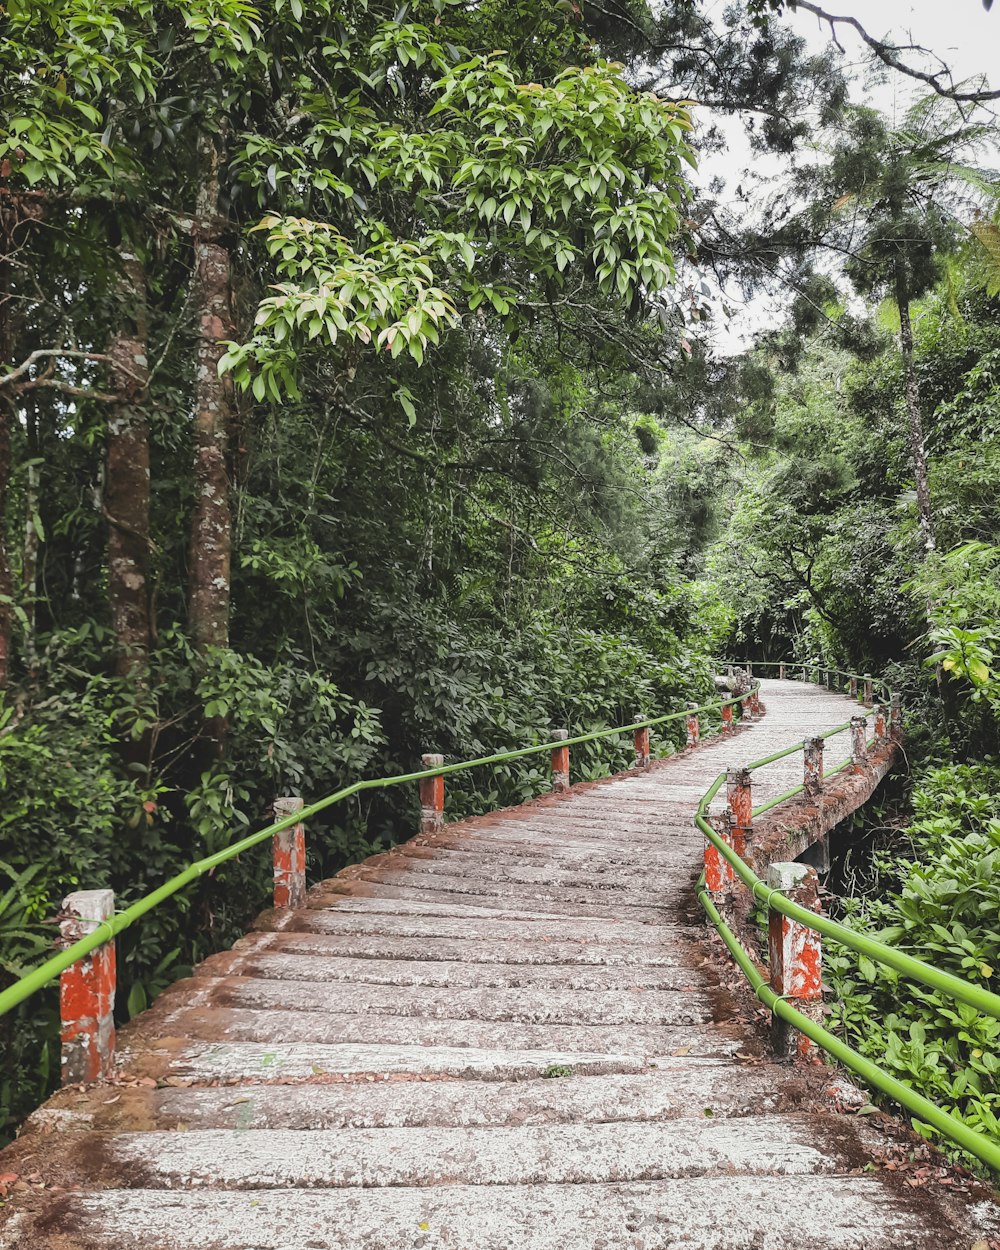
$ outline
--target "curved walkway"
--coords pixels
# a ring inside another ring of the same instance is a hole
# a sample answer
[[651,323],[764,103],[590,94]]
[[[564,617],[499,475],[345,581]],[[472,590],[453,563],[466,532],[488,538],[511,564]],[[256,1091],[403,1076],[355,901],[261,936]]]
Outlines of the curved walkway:
[[[690,817],[713,776],[847,718],[850,701],[812,685],[764,682],[765,719],[654,767],[420,837],[316,886],[302,911],[263,914],[254,932],[174,986],[122,1034],[122,1075],[116,1084],[64,1090],[33,1116],[22,1138],[0,1156],[0,1171],[21,1176],[0,1226],[2,1250],[520,1250],[901,1250],[966,1250],[1000,1231],[999,1209],[955,1188],[906,1184],[907,1173],[865,1166],[900,1149],[869,1120],[837,1110],[851,1092],[827,1068],[779,1066],[763,1053],[726,965],[714,957],[692,893],[703,849]],[[754,775],[757,801],[795,785],[802,760],[796,756]],[[828,744],[831,767],[848,747],[844,734]]]

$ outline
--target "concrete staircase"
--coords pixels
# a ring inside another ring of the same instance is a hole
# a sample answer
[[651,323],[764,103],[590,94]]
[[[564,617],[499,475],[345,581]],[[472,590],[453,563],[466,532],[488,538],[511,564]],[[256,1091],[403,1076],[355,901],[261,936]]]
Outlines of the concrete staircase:
[[[0,1155],[10,1197],[0,1216],[2,1250],[704,1250],[982,1250],[1000,1235],[1000,1210],[986,1189],[935,1169],[905,1166],[913,1143],[905,1131],[845,1111],[857,1094],[829,1067],[780,1065],[770,1060],[746,1000],[730,991],[736,977],[711,941],[692,895],[703,846],[690,821],[696,802],[715,775],[847,718],[849,701],[816,687],[764,682],[765,720],[666,761],[649,772],[602,782],[422,837],[315,886],[301,911],[266,913],[233,950],[208,959],[122,1033],[121,1078],[108,1085],[62,1090],[32,1117],[19,1141]],[[795,784],[798,757],[760,773],[759,798]],[[848,744],[832,741],[827,766],[839,763]]]

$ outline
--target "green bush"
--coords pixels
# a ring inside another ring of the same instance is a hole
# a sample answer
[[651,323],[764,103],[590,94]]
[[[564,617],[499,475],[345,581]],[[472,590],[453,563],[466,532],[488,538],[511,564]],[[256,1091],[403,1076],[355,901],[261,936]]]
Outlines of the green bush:
[[[969,766],[954,764],[930,768],[918,776],[913,796],[913,820],[906,832],[910,850],[877,856],[876,865],[880,879],[872,896],[851,901],[844,921],[966,980],[993,988],[1000,984],[1000,765],[991,762]],[[854,1047],[976,1130],[994,1138],[1000,1136],[1000,1021],[900,977],[893,971],[832,945],[825,963],[832,991],[834,1023]],[[915,1128],[929,1137],[937,1136],[928,1125],[915,1121]],[[971,1165],[976,1162],[942,1141],[942,1145]]]

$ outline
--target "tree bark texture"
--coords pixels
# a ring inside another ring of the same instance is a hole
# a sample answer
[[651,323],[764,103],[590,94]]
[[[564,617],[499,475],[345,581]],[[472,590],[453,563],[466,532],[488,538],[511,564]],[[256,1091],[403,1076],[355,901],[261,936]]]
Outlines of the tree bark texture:
[[225,223],[219,212],[219,153],[213,136],[205,135],[200,142],[201,178],[194,223],[194,301],[199,316],[194,411],[194,509],[191,525],[190,558],[189,627],[195,647],[201,651],[212,646],[228,646],[229,633],[230,583],[232,528],[229,467],[231,434],[234,423],[234,397],[231,379],[219,376],[218,366],[225,350],[224,341],[235,337],[231,307],[230,256],[224,237]]
[[[9,485],[12,468],[12,430],[15,408],[14,394],[10,388],[0,388],[0,692],[9,684],[10,650],[13,621],[13,586],[6,539],[6,515]],[[4,253],[0,258],[0,368],[13,365],[14,336],[13,327],[13,298],[11,288],[11,267],[7,255],[13,248],[13,229],[11,213],[1,212],[0,220],[3,230],[1,245]]]
[[120,269],[116,302],[119,312],[119,330],[108,348],[113,391],[121,397],[110,412],[107,429],[106,476],[103,505],[108,528],[108,593],[111,622],[116,644],[116,670],[121,676],[146,668],[152,636],[150,601],[150,467],[149,426],[145,406],[148,383],[148,320],[145,265],[125,241],[119,248]]
[[934,551],[935,541],[919,389],[914,363],[912,326],[905,260],[900,255],[895,262],[895,295],[900,317],[900,338],[904,369],[906,403],[908,416],[910,449],[916,489],[919,527],[924,551]]

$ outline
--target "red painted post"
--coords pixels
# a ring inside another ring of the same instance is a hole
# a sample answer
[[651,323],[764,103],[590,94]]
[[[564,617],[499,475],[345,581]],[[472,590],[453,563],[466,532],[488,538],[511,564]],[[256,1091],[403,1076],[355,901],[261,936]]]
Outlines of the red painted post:
[[804,739],[804,789],[807,796],[816,797],[822,792],[823,784],[824,758],[824,739],[820,736]]
[[[715,897],[717,902],[724,902],[731,893],[735,875],[733,868],[711,841],[706,838],[704,857],[705,882],[708,890]],[[722,840],[729,846],[733,846],[733,839],[730,813],[727,811],[709,819],[709,823]]]
[[[774,993],[791,1001],[791,1005],[818,1022],[822,1022],[822,945],[819,933],[771,908],[768,923],[770,987]],[[767,876],[767,887],[781,892],[792,901],[815,912],[819,912],[817,872],[812,866],[792,862],[782,862],[769,865]],[[814,1043],[775,1014],[772,1018],[772,1043],[776,1052],[783,1057],[808,1056],[814,1049]]]
[[[306,893],[306,862],[305,831],[304,824],[300,821],[273,835],[273,904],[275,908],[298,908],[303,906]],[[283,797],[275,800],[273,805],[275,820],[279,821],[304,808],[303,799],[296,797]]]
[[[111,938],[60,975],[61,1051],[61,1077],[63,1085],[97,1082],[111,1075],[114,1066],[115,1030],[113,1017],[116,977],[115,939]],[[59,923],[63,946],[69,946],[94,932],[114,915],[114,892],[109,889],[72,892],[63,901],[63,917]]]
[[892,693],[890,703],[890,738],[895,744],[900,744],[903,738],[902,707],[901,695],[897,693]]
[[[433,833],[440,830],[444,823],[444,777],[439,775],[422,779],[419,784],[419,790],[421,809],[420,833]],[[443,767],[444,759],[443,754],[429,753],[421,755],[421,761],[425,770]]]
[[867,718],[863,716],[855,716],[850,719],[851,747],[851,757],[854,771],[862,771],[866,768],[868,761],[867,736]]
[[864,695],[863,702],[870,705],[873,701],[873,679],[871,674],[866,674],[864,678]]
[[[553,792],[563,792],[568,790],[570,785],[569,776],[569,749],[566,745],[553,749],[551,754],[552,788]],[[564,729],[552,730],[552,739],[558,741],[563,740],[569,737],[568,731]]]
[[721,708],[721,717],[722,723],[721,728],[723,733],[732,731],[733,727],[733,707],[731,703],[725,703]]
[[696,709],[698,705],[693,703],[688,703],[688,715],[686,720],[687,742],[687,746],[692,746],[697,745],[700,735],[700,728],[698,715],[691,709]]
[[856,699],[858,696],[858,680],[856,676],[851,676],[850,679],[849,690],[849,694],[852,699]]
[[875,705],[874,712],[874,736],[876,741],[880,743],[886,741],[887,737],[887,708],[881,703]]
[[649,726],[636,728],[634,732],[635,765],[636,769],[648,769],[650,765],[650,737]]
[[727,797],[730,815],[734,850],[743,859],[752,835],[752,789],[750,772],[746,768],[732,767],[727,770]]

